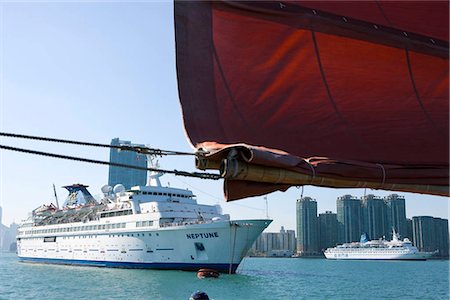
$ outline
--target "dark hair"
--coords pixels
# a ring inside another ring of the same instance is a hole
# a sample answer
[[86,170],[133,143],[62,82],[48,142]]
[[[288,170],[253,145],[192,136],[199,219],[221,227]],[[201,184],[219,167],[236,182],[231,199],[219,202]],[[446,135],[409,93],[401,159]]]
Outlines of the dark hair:
[[191,295],[189,300],[209,300],[209,298],[207,294],[204,292],[198,291],[196,292]]

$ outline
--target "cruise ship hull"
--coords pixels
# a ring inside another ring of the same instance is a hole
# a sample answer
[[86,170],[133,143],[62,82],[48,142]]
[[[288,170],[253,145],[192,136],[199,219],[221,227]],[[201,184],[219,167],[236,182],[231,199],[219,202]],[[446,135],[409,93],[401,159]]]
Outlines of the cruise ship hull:
[[425,260],[431,257],[433,253],[424,252],[420,253],[400,254],[390,253],[341,253],[325,252],[324,254],[327,259],[344,260]]
[[62,233],[56,236],[42,235],[35,235],[18,239],[18,254],[19,260],[25,262],[106,267],[190,270],[197,270],[201,268],[212,268],[221,272],[234,273],[243,258],[261,232],[270,224],[271,220],[241,220],[237,221],[224,221],[178,226],[171,226],[150,230],[143,229],[139,230],[113,229],[96,232],[77,233]]

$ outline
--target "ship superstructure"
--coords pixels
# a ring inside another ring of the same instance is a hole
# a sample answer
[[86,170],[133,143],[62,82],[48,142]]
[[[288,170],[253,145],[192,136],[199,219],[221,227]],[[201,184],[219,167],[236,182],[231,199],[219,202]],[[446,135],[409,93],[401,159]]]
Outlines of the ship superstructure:
[[70,192],[61,210],[52,204],[42,206],[34,210],[18,229],[17,242],[18,256],[21,261],[63,264],[114,267],[196,270],[207,267],[224,272],[234,273],[243,258],[261,232],[270,224],[272,220],[230,220],[229,215],[223,214],[219,205],[202,205],[197,203],[195,195],[189,190],[162,186],[159,179],[162,174],[154,173],[149,176],[149,185],[132,187],[129,191],[119,184],[114,187],[103,186],[104,199],[96,201],[87,190],[87,186],[79,184],[64,187]]
[[425,260],[433,255],[437,252],[421,252],[414,246],[413,246],[411,241],[407,238],[400,240],[399,234],[393,229],[393,238],[390,242],[383,239],[375,240],[368,240],[366,234],[362,234],[360,242],[345,243],[332,248],[325,249],[324,254],[327,259],[367,260]]

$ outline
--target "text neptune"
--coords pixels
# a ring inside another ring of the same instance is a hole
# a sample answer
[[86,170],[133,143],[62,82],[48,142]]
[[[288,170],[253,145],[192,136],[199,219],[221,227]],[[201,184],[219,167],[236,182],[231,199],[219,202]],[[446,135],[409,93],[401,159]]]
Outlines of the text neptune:
[[190,234],[186,234],[187,239],[191,239],[206,238],[215,238],[219,237],[218,232],[209,233],[200,233]]

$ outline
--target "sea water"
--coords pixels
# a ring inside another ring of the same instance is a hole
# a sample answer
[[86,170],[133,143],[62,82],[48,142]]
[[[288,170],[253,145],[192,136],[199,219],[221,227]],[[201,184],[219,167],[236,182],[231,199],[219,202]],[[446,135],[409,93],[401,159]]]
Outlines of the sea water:
[[190,294],[198,290],[205,291],[211,299],[219,300],[224,299],[398,299],[449,299],[449,262],[444,260],[414,261],[337,261],[322,259],[276,258],[245,258],[238,269],[238,274],[232,275],[223,274],[217,279],[198,279],[195,272],[152,270],[120,269],[88,267],[63,266],[23,263],[18,262],[15,253],[0,253],[0,299],[181,299],[188,299]]

